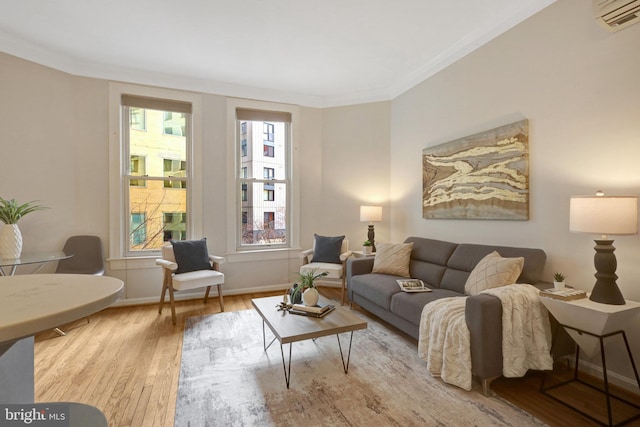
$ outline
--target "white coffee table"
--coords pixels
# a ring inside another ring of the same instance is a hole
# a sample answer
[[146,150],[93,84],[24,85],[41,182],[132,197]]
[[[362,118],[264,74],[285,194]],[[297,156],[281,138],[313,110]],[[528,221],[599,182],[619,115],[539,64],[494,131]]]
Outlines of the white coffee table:
[[[280,344],[285,379],[288,390],[290,382],[292,344],[296,342],[331,335],[336,335],[338,341],[344,372],[348,372],[352,341],[354,331],[367,328],[367,323],[347,308],[338,306],[330,313],[322,318],[318,318],[295,315],[282,311],[278,311],[277,306],[283,301],[281,296],[252,299],[252,304],[263,320],[263,345],[265,352],[274,341],[278,340]],[[350,332],[349,346],[346,361],[343,353],[339,334]],[[274,335],[274,339],[267,345],[265,331],[266,324]],[[289,343],[289,355],[288,364],[285,360],[283,345]],[[321,297],[322,304],[329,302]]]

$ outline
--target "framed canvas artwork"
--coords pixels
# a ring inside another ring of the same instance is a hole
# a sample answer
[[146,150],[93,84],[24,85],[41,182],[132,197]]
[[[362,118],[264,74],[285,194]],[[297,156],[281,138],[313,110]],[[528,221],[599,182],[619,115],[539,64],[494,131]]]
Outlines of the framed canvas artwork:
[[528,120],[524,119],[520,121],[428,148],[423,150],[423,217],[429,219],[482,219],[505,220],[529,220]]

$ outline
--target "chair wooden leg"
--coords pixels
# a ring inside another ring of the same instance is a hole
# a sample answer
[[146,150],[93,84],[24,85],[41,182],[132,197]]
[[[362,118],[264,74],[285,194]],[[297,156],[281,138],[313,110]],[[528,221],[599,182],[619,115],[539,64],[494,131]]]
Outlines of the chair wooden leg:
[[175,306],[174,294],[174,290],[171,284],[170,283],[168,287],[170,298],[170,304],[171,308],[172,320],[173,325],[176,325],[176,321]]
[[219,301],[222,313],[223,311],[224,313],[224,305],[222,291],[222,286],[223,285],[219,284],[217,286],[218,291]]
[[204,303],[206,303],[208,299],[211,287],[212,286],[207,286],[204,298]]
[[344,275],[343,274],[341,285],[341,305],[344,305],[345,297],[345,291],[346,279]]
[[167,289],[168,279],[167,274],[168,270],[165,269],[163,277],[163,284],[159,305],[159,311],[158,311],[161,315]]

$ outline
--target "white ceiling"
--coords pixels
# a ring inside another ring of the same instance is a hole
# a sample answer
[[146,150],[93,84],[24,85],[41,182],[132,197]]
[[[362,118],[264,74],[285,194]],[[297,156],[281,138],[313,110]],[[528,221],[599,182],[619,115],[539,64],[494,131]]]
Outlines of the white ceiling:
[[0,50],[7,53],[76,75],[249,98],[324,107],[392,99],[555,1],[549,0],[184,0],[22,0],[3,3],[0,15]]

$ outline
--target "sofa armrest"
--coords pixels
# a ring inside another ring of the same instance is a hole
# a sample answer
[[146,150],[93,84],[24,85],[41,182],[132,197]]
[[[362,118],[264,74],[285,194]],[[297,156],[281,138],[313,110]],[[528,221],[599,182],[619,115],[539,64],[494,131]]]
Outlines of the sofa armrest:
[[347,280],[352,276],[371,273],[373,268],[374,258],[372,257],[358,258],[350,257],[347,261]]
[[473,373],[481,379],[490,379],[502,375],[503,356],[502,351],[502,305],[500,299],[492,295],[480,294],[466,298],[465,319],[470,332],[471,342],[471,353]]

